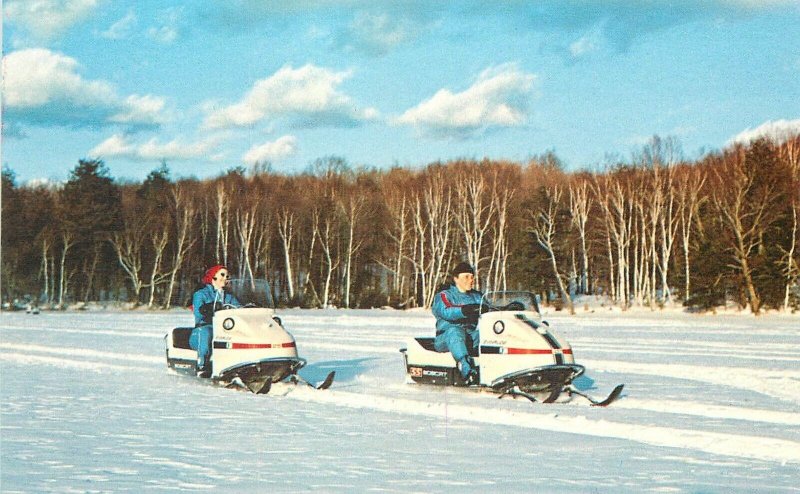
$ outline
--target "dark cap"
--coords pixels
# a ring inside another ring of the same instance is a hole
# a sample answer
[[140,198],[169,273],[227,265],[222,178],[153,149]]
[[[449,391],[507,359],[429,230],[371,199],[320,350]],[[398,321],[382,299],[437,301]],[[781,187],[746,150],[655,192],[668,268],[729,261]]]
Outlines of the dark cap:
[[452,276],[455,277],[462,273],[469,273],[474,275],[474,271],[473,267],[469,264],[465,262],[459,262],[455,267],[452,272]]

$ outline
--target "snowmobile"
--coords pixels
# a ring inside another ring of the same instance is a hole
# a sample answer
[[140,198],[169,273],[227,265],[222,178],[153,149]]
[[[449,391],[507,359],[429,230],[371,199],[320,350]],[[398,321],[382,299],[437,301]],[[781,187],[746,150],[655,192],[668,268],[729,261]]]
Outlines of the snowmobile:
[[[307,384],[318,389],[326,389],[332,384],[336,371],[330,373],[322,383],[315,387],[300,377],[296,372],[306,365],[306,360],[299,357],[294,337],[285,329],[280,318],[276,316],[269,286],[266,280],[248,280],[232,279],[225,289],[230,290],[241,305],[237,306],[218,304],[213,308],[213,334],[211,357],[211,381],[229,387],[241,387],[259,395],[268,393],[273,383],[289,378],[291,382]],[[167,366],[180,374],[197,375],[197,351],[190,349],[189,340],[193,327],[176,327],[165,335]]]
[[564,393],[584,397],[594,406],[607,406],[620,397],[624,385],[620,384],[604,399],[598,400],[582,392],[573,385],[573,381],[584,373],[584,367],[575,363],[572,347],[549,328],[549,324],[543,320],[535,296],[528,292],[504,292],[488,292],[481,300],[481,313],[477,326],[480,336],[477,352],[470,347],[471,357],[478,372],[478,381],[470,386],[462,377],[450,352],[435,352],[433,337],[415,337],[408,341],[406,347],[399,350],[404,354],[407,376],[414,383],[451,386],[466,386],[489,390],[498,393],[500,398],[507,396],[526,398],[533,402],[553,403]]

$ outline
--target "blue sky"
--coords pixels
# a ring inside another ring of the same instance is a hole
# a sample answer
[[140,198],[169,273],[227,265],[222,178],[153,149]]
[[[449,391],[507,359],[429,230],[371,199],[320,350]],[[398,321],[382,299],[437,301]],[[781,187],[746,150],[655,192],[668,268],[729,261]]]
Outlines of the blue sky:
[[15,171],[19,180],[64,180],[80,158],[102,157],[116,178],[140,180],[165,159],[175,176],[213,177],[234,166],[268,162],[279,172],[300,172],[318,157],[340,156],[353,165],[419,167],[438,160],[485,157],[521,161],[552,150],[572,169],[595,167],[613,158],[627,158],[654,135],[676,138],[688,158],[758,135],[800,131],[800,0],[784,0],[434,1],[238,0],[113,2],[109,0],[5,0],[3,7],[3,122],[2,163]]

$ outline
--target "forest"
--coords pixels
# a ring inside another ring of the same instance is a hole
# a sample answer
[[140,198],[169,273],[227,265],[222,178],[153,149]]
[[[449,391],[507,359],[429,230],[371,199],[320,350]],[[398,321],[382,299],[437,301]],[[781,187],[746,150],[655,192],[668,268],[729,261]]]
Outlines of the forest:
[[5,166],[2,176],[2,301],[24,301],[55,309],[82,302],[116,303],[155,309],[187,305],[206,267],[224,263],[235,277],[268,278],[280,306],[323,307],[428,307],[453,265],[463,259],[474,266],[479,290],[530,290],[558,309],[575,311],[581,295],[598,295],[609,305],[621,307],[682,304],[696,311],[734,304],[757,315],[766,310],[796,311],[800,306],[799,264],[800,174],[800,134],[777,140],[763,138],[686,160],[676,139],[654,137],[626,160],[616,159],[593,171],[567,171],[552,151],[524,162],[466,159],[387,169],[353,166],[338,156],[319,158],[304,173],[279,174],[268,164],[233,168],[213,179],[172,178],[168,163],[162,162],[140,183],[116,181],[102,159],[81,159],[63,184],[17,184],[13,169]]

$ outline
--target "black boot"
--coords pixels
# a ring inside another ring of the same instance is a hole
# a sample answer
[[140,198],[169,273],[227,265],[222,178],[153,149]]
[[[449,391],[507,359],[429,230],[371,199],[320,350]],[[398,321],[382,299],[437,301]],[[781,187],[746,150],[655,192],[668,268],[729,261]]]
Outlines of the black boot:
[[202,378],[209,378],[211,375],[211,366],[207,364],[201,367],[199,365],[196,372],[196,376]]

